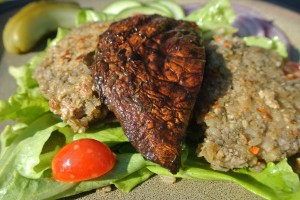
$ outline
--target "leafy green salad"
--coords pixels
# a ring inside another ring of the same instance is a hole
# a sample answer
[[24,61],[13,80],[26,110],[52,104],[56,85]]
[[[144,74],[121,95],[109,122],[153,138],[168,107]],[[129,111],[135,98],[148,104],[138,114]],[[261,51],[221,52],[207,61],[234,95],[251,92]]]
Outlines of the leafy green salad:
[[[125,136],[121,127],[115,124],[100,124],[91,127],[84,133],[76,133],[64,122],[57,116],[50,112],[47,100],[39,93],[38,84],[32,77],[32,73],[47,50],[67,34],[68,30],[59,28],[55,39],[49,41],[46,49],[27,63],[19,67],[10,67],[9,72],[16,80],[18,87],[15,93],[7,100],[0,100],[0,123],[11,119],[15,122],[6,126],[1,134],[0,171],[0,199],[24,200],[29,199],[55,199],[73,195],[112,184],[122,192],[129,192],[139,184],[145,181],[155,174],[159,175],[172,176],[178,178],[200,180],[224,180],[236,182],[245,188],[266,199],[300,199],[300,183],[298,174],[294,173],[286,159],[278,163],[268,163],[265,169],[258,173],[246,168],[225,172],[214,171],[204,159],[196,157],[194,145],[184,145],[182,160],[182,167],[176,175],[172,175],[169,171],[155,164],[144,159],[142,155],[134,150]],[[236,14],[232,9],[229,0],[213,0],[205,6],[193,12],[186,16],[181,6],[172,1],[157,1],[146,3],[130,0],[131,4],[124,4],[125,1],[116,1],[99,11],[88,9],[82,9],[78,14],[76,23],[80,25],[92,21],[116,20],[130,15],[139,11],[146,14],[156,13],[178,19],[184,19],[194,21],[203,29],[203,33],[208,37],[221,30],[223,34],[232,34],[236,29],[231,26]],[[52,177],[51,168],[52,158],[63,146],[71,142],[83,138],[91,138],[102,142],[109,146],[116,155],[117,162],[114,168],[106,174],[98,178],[85,181],[69,183],[55,181]],[[286,52],[278,39],[256,38],[251,38],[247,40],[252,46],[257,43],[256,39],[260,39],[258,43],[267,48],[280,50],[282,56],[286,56]]]

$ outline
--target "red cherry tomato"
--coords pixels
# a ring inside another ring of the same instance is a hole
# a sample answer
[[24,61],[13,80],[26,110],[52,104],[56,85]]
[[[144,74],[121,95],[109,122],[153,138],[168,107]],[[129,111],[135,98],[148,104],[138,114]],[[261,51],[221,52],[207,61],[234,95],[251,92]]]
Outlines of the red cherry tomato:
[[70,143],[63,147],[55,156],[52,161],[52,172],[53,176],[57,181],[66,182],[73,182],[86,180],[95,178],[100,176],[106,173],[112,169],[115,163],[115,157],[111,150],[104,144],[96,140],[90,139],[81,139]]

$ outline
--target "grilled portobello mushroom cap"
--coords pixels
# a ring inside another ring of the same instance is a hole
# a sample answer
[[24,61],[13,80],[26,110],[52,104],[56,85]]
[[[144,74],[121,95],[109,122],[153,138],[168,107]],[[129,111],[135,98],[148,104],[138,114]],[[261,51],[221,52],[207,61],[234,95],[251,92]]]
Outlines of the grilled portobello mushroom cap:
[[92,69],[95,85],[101,99],[116,116],[120,121],[126,135],[134,147],[146,158],[167,168],[170,172],[175,173],[179,170],[181,159],[181,151],[187,125],[198,93],[202,82],[205,59],[205,51],[199,33],[199,28],[195,23],[154,15],[137,15],[117,22],[112,23],[104,33],[100,35],[96,52],[96,62]]

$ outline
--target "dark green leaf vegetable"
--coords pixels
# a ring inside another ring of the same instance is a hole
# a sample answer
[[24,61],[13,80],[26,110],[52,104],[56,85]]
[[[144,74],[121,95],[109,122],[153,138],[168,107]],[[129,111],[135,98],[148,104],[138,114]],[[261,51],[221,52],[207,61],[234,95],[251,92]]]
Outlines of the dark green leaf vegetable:
[[[259,173],[246,169],[242,169],[229,172],[220,172],[212,170],[206,161],[195,157],[193,147],[186,144],[183,151],[182,168],[177,175],[173,175],[165,169],[144,159],[141,155],[132,148],[124,134],[121,127],[107,124],[101,124],[91,128],[82,134],[74,133],[72,129],[49,111],[48,103],[38,91],[36,82],[32,77],[32,73],[47,49],[21,67],[10,67],[10,72],[17,81],[18,87],[16,94],[5,100],[0,100],[0,122],[7,120],[15,120],[14,124],[7,125],[1,134],[0,175],[0,199],[13,199],[17,200],[36,199],[55,199],[76,194],[112,184],[124,192],[128,192],[140,183],[145,181],[154,174],[173,176],[180,178],[191,179],[226,180],[235,182],[262,197],[269,199],[300,199],[300,184],[298,175],[294,173],[286,159],[277,164],[268,163],[266,168]],[[200,25],[207,34],[230,34],[236,30],[231,25],[235,16],[228,0],[213,0],[203,8],[185,16],[182,7],[173,1],[156,0],[152,2],[143,3],[135,0],[126,0],[122,1],[116,1],[110,4],[102,10],[96,11],[89,9],[81,9],[74,20],[73,14],[79,10],[76,4],[66,8],[72,17],[71,26],[83,24],[92,21],[106,21],[125,17],[133,14],[146,12],[146,14],[158,13],[178,19],[185,19],[194,21]],[[116,164],[113,169],[101,177],[84,181],[69,183],[58,182],[53,179],[51,164],[53,158],[61,148],[75,140],[93,139],[104,143],[112,149],[116,155]],[[249,38],[247,44],[265,44],[264,47],[272,49],[283,49],[274,37],[273,41],[259,38]],[[19,43],[20,39],[6,42],[6,47],[13,52],[23,51],[32,45]],[[57,36],[47,47],[54,45],[69,32],[64,29],[59,29]],[[19,24],[14,31],[9,27],[7,31],[16,33],[25,24]],[[44,11],[51,12],[49,8],[43,7]],[[54,7],[55,14],[59,8]],[[37,24],[29,26],[34,28]]]

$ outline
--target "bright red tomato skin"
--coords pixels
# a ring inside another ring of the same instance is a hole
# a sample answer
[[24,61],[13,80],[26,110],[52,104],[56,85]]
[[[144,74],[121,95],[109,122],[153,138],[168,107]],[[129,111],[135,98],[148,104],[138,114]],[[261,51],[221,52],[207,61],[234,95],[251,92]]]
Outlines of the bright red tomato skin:
[[109,148],[104,144],[96,140],[92,139],[79,139],[68,144],[61,149],[54,157],[52,161],[52,173],[55,180],[62,182],[74,182],[92,179],[100,176],[106,173],[111,170],[114,166],[116,161],[115,156]]

